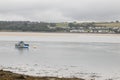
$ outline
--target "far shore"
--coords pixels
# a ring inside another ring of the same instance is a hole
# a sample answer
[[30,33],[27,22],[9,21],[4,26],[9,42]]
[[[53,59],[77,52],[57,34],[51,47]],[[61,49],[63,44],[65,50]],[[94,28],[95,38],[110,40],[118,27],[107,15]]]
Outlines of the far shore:
[[0,32],[0,36],[75,36],[86,35],[99,36],[120,36],[120,34],[107,34],[93,33],[55,33],[41,32]]
[[111,43],[120,43],[120,34],[100,34],[96,33],[98,34],[92,33],[53,33],[37,32],[0,32],[0,41],[45,41],[49,42],[47,41],[52,42],[96,42]]

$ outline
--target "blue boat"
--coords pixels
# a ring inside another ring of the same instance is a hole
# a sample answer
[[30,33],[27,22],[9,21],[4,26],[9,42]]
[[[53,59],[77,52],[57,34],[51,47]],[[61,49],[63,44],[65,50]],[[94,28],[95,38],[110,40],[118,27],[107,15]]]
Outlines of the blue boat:
[[16,48],[29,48],[29,44],[26,44],[22,41],[21,41],[16,44],[15,45]]

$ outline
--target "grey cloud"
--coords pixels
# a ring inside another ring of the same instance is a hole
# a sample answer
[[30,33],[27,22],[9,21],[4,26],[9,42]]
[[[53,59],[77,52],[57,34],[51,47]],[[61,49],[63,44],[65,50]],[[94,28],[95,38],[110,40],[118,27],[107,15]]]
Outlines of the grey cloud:
[[82,20],[87,21],[89,20],[98,21],[117,20],[115,19],[119,20],[120,14],[119,5],[120,1],[118,0],[1,0],[0,3],[0,14],[1,20],[24,20],[41,21],[49,21],[54,22],[67,21]]

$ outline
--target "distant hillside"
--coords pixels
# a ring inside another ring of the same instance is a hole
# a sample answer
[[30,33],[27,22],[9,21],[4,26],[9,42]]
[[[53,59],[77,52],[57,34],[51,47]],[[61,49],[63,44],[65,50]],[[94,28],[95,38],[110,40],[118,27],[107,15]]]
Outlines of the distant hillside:
[[88,22],[90,23],[86,22],[82,23],[73,22],[67,23],[69,22],[54,23],[42,22],[38,22],[22,21],[0,21],[0,31],[12,31],[27,32],[71,32],[86,33],[120,33],[120,22]]

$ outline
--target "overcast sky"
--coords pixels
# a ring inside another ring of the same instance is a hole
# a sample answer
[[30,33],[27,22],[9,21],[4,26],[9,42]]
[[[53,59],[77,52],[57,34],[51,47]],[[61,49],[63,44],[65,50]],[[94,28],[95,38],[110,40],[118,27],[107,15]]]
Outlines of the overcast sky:
[[15,20],[20,21],[39,21],[52,22],[56,22],[73,21],[112,21],[119,20],[120,18],[120,0],[0,0],[0,20],[4,20],[11,21]]

